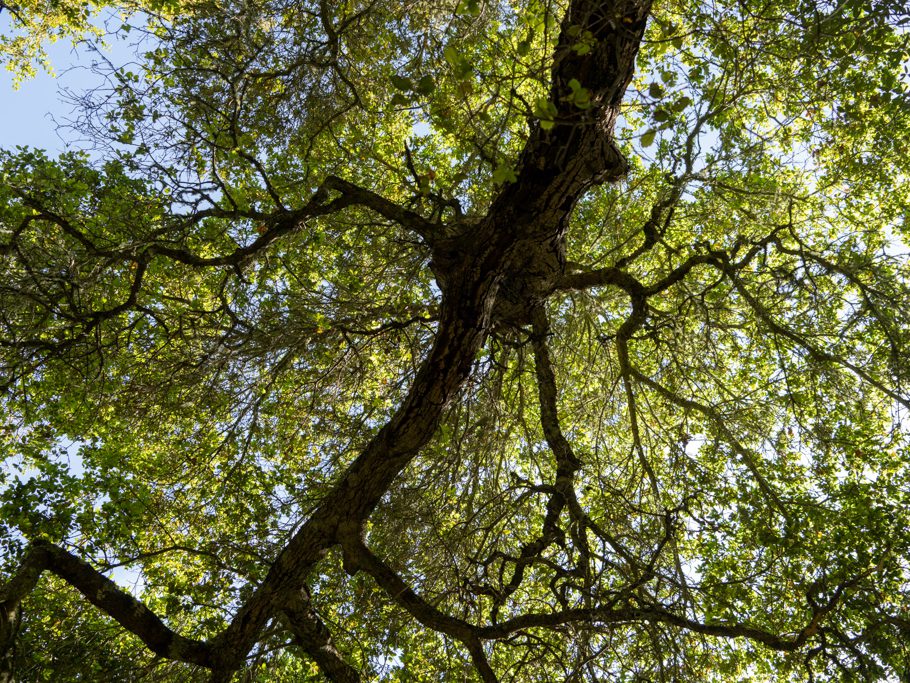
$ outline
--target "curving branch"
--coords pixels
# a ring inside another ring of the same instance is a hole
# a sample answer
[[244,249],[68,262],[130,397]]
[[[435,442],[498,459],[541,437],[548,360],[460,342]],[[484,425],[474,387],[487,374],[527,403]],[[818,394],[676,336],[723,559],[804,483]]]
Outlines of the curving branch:
[[442,612],[427,602],[416,593],[411,586],[365,544],[359,531],[353,527],[346,527],[341,533],[339,540],[343,553],[345,569],[351,574],[361,571],[369,574],[384,591],[400,606],[417,619],[423,625],[464,642],[472,640],[475,636],[475,627],[467,622]]
[[680,282],[698,265],[716,264],[719,259],[727,256],[727,252],[719,250],[712,250],[706,253],[694,254],[659,280],[650,285],[646,285],[617,266],[612,266],[566,274],[556,282],[556,290],[581,290],[612,285],[621,288],[633,297],[645,297],[660,293]]
[[[419,215],[400,206],[376,193],[335,176],[327,176],[322,184],[303,207],[297,210],[280,212],[261,218],[266,229],[256,240],[227,254],[204,258],[186,250],[169,248],[161,245],[152,245],[145,250],[151,255],[161,255],[193,267],[236,266],[242,264],[284,235],[297,231],[304,225],[306,220],[337,213],[350,206],[363,206],[429,240],[434,236],[437,226]],[[328,197],[332,191],[340,195],[329,201]]]
[[442,225],[430,221],[415,212],[400,206],[372,191],[335,176],[328,176],[323,184],[323,188],[338,192],[354,204],[368,208],[383,217],[407,229],[411,230],[431,244],[439,236],[442,229]]
[[556,290],[581,290],[612,285],[619,287],[628,293],[642,295],[646,289],[638,279],[616,266],[611,266],[593,270],[571,273],[562,276],[555,285]]
[[636,399],[631,380],[631,366],[628,349],[628,343],[632,336],[645,322],[647,318],[647,301],[646,296],[642,291],[630,294],[632,306],[632,311],[616,333],[616,350],[628,406],[630,423],[633,439],[633,446],[643,470],[647,477],[656,502],[660,503],[660,489],[656,475],[644,451],[638,419],[638,412]]
[[901,395],[890,389],[855,363],[824,350],[774,318],[770,311],[751,293],[739,277],[736,271],[728,263],[724,263],[722,267],[724,272],[730,279],[735,289],[752,309],[756,315],[773,333],[789,340],[807,352],[815,359],[838,365],[848,370],[865,382],[906,408],[910,408],[910,398]]
[[554,491],[548,504],[544,527],[555,525],[563,508],[567,506],[576,524],[572,528],[572,536],[580,555],[580,570],[586,581],[590,580],[589,571],[589,559],[591,554],[584,528],[586,517],[580,517],[577,513],[581,508],[578,502],[574,486],[575,475],[581,468],[581,463],[563,432],[558,415],[557,390],[555,376],[547,342],[551,331],[544,307],[538,306],[532,313],[533,334],[532,343],[534,354],[541,424],[547,442],[556,460]]
[[[295,232],[305,225],[305,220],[334,214],[352,206],[365,207],[415,233],[429,242],[436,236],[440,228],[416,213],[402,207],[374,192],[330,174],[305,205],[297,209],[266,213],[254,211],[227,210],[215,208],[196,212],[185,219],[186,224],[196,223],[209,217],[258,220],[265,228],[253,242],[217,256],[203,257],[191,251],[154,242],[144,245],[130,244],[113,247],[103,247],[96,243],[68,218],[47,206],[23,190],[13,190],[25,205],[36,211],[36,215],[29,216],[7,243],[0,244],[0,255],[12,252],[16,240],[28,224],[40,219],[52,223],[80,244],[90,256],[104,258],[117,258],[138,263],[146,262],[157,255],[194,267],[240,266],[283,236]],[[329,201],[329,195],[334,192],[339,195]]]
[[423,625],[433,630],[450,636],[462,642],[468,650],[476,669],[485,683],[498,683],[498,679],[490,665],[484,652],[475,626],[463,620],[445,614],[424,600],[389,566],[380,558],[373,553],[363,541],[359,529],[352,527],[345,527],[339,538],[344,556],[345,569],[352,573],[363,571],[371,576],[376,582],[396,604],[403,608]]
[[65,550],[47,541],[39,540],[31,544],[17,571],[0,591],[0,616],[3,620],[0,630],[0,657],[12,647],[12,638],[15,634],[15,623],[19,618],[21,602],[35,587],[43,572],[48,571],[62,579],[82,593],[90,602],[142,640],[151,651],[162,657],[208,667],[213,665],[212,649],[208,644],[184,637],[167,627],[162,620],[142,603],[84,561]]
[[[534,356],[541,426],[546,440],[555,460],[554,484],[536,487],[536,490],[549,493],[541,532],[536,538],[523,544],[517,557],[501,552],[494,553],[484,564],[488,564],[497,558],[505,560],[500,568],[500,583],[504,583],[505,563],[513,564],[512,577],[498,590],[490,588],[485,589],[495,599],[490,618],[495,621],[505,600],[519,589],[525,578],[527,568],[536,563],[546,564],[562,575],[582,576],[585,581],[585,589],[589,588],[591,552],[585,530],[589,528],[599,530],[584,512],[578,501],[574,486],[576,473],[581,469],[581,463],[563,432],[559,421],[556,382],[547,340],[550,334],[549,322],[543,306],[535,306],[531,313],[532,327],[531,341]],[[559,523],[560,516],[567,508],[573,524],[568,529],[580,557],[575,569],[562,570],[549,560],[543,558],[542,553],[556,543],[565,546],[565,533]],[[615,543],[608,534],[603,539]]]
[[583,623],[616,626],[638,623],[663,624],[699,634],[732,639],[747,639],[775,650],[789,652],[797,650],[819,632],[824,618],[836,608],[847,590],[858,583],[868,572],[841,583],[833,591],[828,601],[822,604],[809,600],[810,617],[807,623],[792,635],[784,635],[738,622],[704,622],[679,615],[658,604],[645,603],[627,593],[629,601],[626,607],[600,606],[564,610],[542,613],[527,613],[502,622],[479,626],[445,614],[421,598],[408,583],[370,550],[362,540],[358,531],[350,529],[341,536],[346,569],[351,572],[363,571],[370,575],[392,600],[427,627],[450,636],[466,644],[469,649],[478,647],[482,640],[504,640],[517,633],[539,628],[557,628],[574,623]]
[[699,634],[732,639],[742,638],[759,643],[773,650],[789,652],[800,648],[816,633],[823,618],[835,605],[826,606],[815,611],[808,624],[797,632],[795,636],[789,637],[740,623],[706,623],[684,617],[658,606],[647,606],[642,607],[573,609],[549,613],[528,613],[498,624],[478,628],[479,638],[501,639],[520,631],[535,628],[554,628],[575,622],[609,625],[626,625],[636,623],[664,624]]
[[330,632],[313,608],[310,593],[304,588],[298,591],[290,593],[284,611],[289,626],[294,636],[294,640],[316,663],[329,680],[338,683],[359,683],[361,679],[359,672],[352,666],[346,662],[336,647]]

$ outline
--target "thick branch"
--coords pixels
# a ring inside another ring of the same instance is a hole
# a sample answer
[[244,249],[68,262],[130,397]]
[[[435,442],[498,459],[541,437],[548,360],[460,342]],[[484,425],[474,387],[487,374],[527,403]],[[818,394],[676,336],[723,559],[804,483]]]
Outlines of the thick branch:
[[[211,652],[207,644],[183,637],[166,626],[159,617],[152,612],[143,604],[87,563],[63,549],[46,541],[35,541],[30,547],[19,569],[0,593],[0,614],[11,615],[16,613],[22,600],[33,590],[43,571],[49,571],[79,590],[87,599],[126,629],[140,638],[150,650],[162,657],[208,667],[212,665]],[[13,642],[0,642],[0,648],[7,649]]]
[[[415,213],[401,207],[376,193],[334,176],[328,176],[306,205],[294,211],[278,213],[265,220],[267,228],[255,241],[228,254],[214,257],[204,258],[185,250],[173,249],[158,245],[150,246],[148,251],[153,254],[160,254],[191,266],[202,267],[239,265],[284,235],[298,230],[307,219],[333,214],[351,206],[357,205],[366,207],[427,239],[431,237],[436,226]],[[340,196],[330,201],[326,201],[330,191],[338,192]]]
[[[490,214],[508,215],[516,234],[543,236],[560,240],[565,228],[565,222],[575,203],[589,187],[602,183],[616,181],[625,175],[628,165],[613,142],[613,132],[621,101],[633,75],[635,59],[644,33],[650,8],[650,0],[621,0],[614,2],[595,0],[574,0],[566,10],[553,60],[549,98],[557,112],[550,131],[534,124],[520,159],[517,181],[506,186],[493,203]],[[590,93],[590,107],[583,110],[572,103],[570,83],[574,80]],[[591,34],[593,48],[583,55],[574,50],[578,28]]]
[[560,290],[580,290],[611,285],[619,287],[634,296],[650,296],[661,292],[682,281],[689,272],[698,265],[716,263],[719,256],[726,252],[713,252],[693,255],[658,281],[650,285],[645,285],[635,278],[616,266],[606,267],[594,270],[568,274],[562,277],[557,283],[556,288]]
[[566,274],[556,283],[556,290],[579,290],[610,285],[617,286],[629,293],[642,293],[645,289],[641,282],[621,269],[612,266],[589,271]]
[[390,567],[371,551],[361,538],[358,529],[348,528],[341,536],[341,542],[344,555],[345,567],[350,571],[364,571],[371,576],[393,601],[417,619],[422,625],[455,638],[465,644],[471,656],[475,667],[485,683],[497,683],[498,679],[488,661],[482,647],[480,640],[476,635],[476,627],[462,620],[445,614],[428,603],[422,598]]
[[335,176],[328,176],[323,185],[326,189],[337,191],[353,203],[367,208],[407,229],[411,230],[428,242],[432,242],[440,230],[440,226],[425,219],[418,214],[402,207],[372,191]]
[[598,607],[565,610],[543,613],[529,613],[496,624],[477,626],[442,613],[424,600],[393,570],[370,551],[355,531],[344,535],[342,540],[346,565],[351,572],[361,570],[370,574],[392,599],[425,626],[458,639],[472,647],[481,640],[499,640],[507,638],[517,632],[535,628],[555,628],[572,623],[596,623],[613,625],[643,623],[661,623],[709,636],[725,638],[745,638],[779,651],[795,651],[817,632],[822,619],[836,607],[844,592],[856,580],[840,585],[826,604],[812,607],[812,615],[808,623],[793,636],[789,637],[740,623],[706,623],[684,617],[659,606],[645,605],[620,608]]
[[310,596],[305,588],[290,594],[284,608],[284,612],[293,633],[295,641],[316,663],[329,680],[339,683],[358,683],[361,679],[358,671],[346,662],[335,646],[330,632],[313,609]]
[[[308,219],[334,214],[352,206],[363,206],[415,233],[429,241],[439,227],[419,215],[400,206],[376,193],[334,176],[328,176],[306,204],[299,209],[268,214],[213,209],[197,212],[187,219],[191,224],[210,217],[255,219],[266,228],[253,242],[222,255],[203,257],[191,251],[158,243],[143,245],[130,244],[113,247],[103,247],[97,244],[67,217],[49,208],[22,191],[15,192],[26,205],[38,212],[38,218],[51,222],[76,241],[92,256],[104,258],[121,258],[138,262],[135,255],[139,253],[146,260],[158,255],[195,267],[239,266],[285,235],[299,230]],[[10,252],[21,230],[18,230],[8,244],[0,244],[0,254]],[[327,202],[329,193],[334,191],[341,195]]]
[[761,629],[737,623],[705,623],[686,618],[659,607],[628,607],[617,609],[594,608],[565,610],[560,612],[526,614],[498,624],[478,628],[478,636],[483,639],[502,639],[513,633],[532,628],[553,628],[574,622],[607,624],[662,623],[705,635],[726,638],[746,638],[777,651],[793,651],[798,649],[817,631],[818,625],[825,612],[817,611],[808,624],[793,637],[786,637]]
[[363,571],[370,575],[392,600],[418,620],[423,625],[464,642],[471,642],[475,637],[475,627],[469,623],[441,612],[423,599],[390,567],[365,544],[357,531],[352,529],[341,536],[341,541],[346,569],[353,572]]

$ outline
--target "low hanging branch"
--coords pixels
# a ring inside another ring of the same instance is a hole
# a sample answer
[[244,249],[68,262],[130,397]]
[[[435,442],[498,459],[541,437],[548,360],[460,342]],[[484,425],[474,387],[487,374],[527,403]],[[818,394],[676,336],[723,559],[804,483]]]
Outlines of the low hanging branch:
[[153,652],[159,656],[208,667],[213,665],[212,649],[208,644],[183,637],[166,626],[163,621],[143,604],[87,563],[62,548],[45,541],[34,541],[30,546],[18,570],[0,592],[0,617],[4,618],[0,631],[0,655],[12,647],[22,602],[35,587],[43,572],[49,571],[78,590],[86,599],[140,639]]

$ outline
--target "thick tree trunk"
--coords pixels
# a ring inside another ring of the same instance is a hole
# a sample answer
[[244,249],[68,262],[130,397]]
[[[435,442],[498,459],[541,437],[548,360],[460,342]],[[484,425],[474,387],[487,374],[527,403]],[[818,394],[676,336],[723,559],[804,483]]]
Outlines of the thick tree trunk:
[[[506,186],[493,203],[486,217],[460,236],[437,244],[434,261],[443,272],[443,301],[436,342],[422,366],[403,406],[356,460],[335,489],[284,549],[252,599],[243,607],[223,637],[229,642],[242,643],[239,651],[248,650],[268,618],[288,593],[299,589],[313,564],[337,541],[339,526],[361,526],[398,474],[432,437],[444,409],[467,377],[477,353],[490,331],[496,305],[508,323],[529,319],[532,303],[552,292],[561,273],[560,254],[570,213],[584,192],[593,185],[622,178],[628,165],[613,143],[613,129],[622,97],[633,75],[635,59],[651,5],[647,0],[618,2],[574,1],[567,12],[554,60],[551,96],[559,111],[554,128],[545,132],[535,123],[522,156],[517,182]],[[576,55],[568,27],[577,25],[591,31],[597,43],[585,56]],[[590,90],[592,107],[582,110],[564,101],[573,77]]]

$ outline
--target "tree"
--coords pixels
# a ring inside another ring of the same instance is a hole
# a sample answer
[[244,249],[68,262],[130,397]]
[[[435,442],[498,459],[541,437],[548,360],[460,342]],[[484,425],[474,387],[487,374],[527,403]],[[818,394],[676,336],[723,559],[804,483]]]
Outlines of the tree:
[[[610,1],[312,2],[203,2],[124,6],[138,61],[127,67],[103,66],[107,86],[81,96],[75,129],[93,152],[3,151],[0,220],[0,379],[3,389],[2,545],[5,576],[0,593],[1,680],[484,680],[878,680],[910,677],[910,455],[906,426],[910,289],[908,265],[908,13],[897,0]],[[54,31],[80,36],[97,4],[78,5]],[[11,8],[25,37],[44,29],[29,4]],[[11,41],[7,57],[21,67],[41,44]]]

